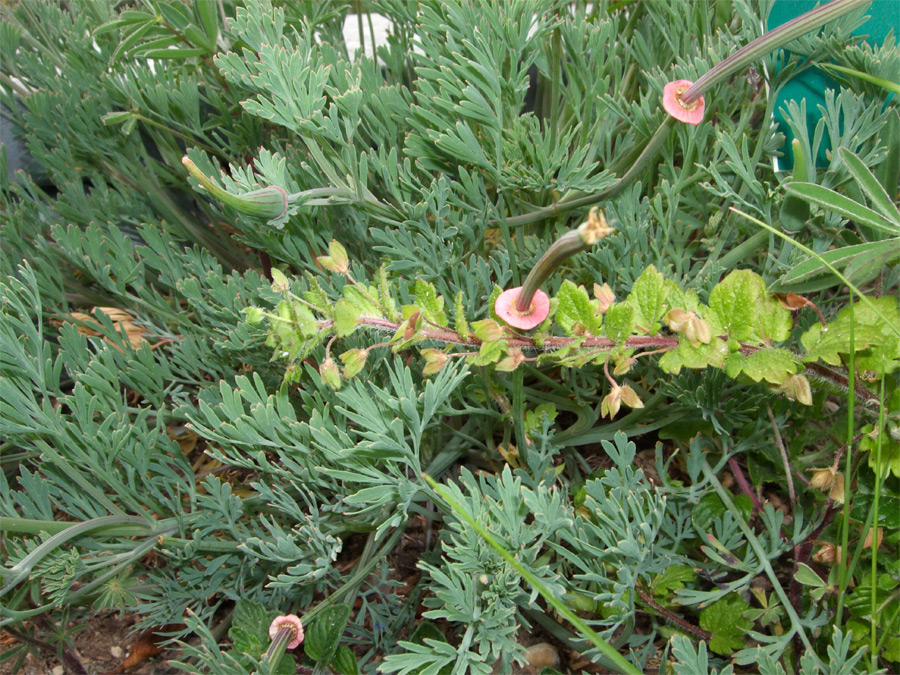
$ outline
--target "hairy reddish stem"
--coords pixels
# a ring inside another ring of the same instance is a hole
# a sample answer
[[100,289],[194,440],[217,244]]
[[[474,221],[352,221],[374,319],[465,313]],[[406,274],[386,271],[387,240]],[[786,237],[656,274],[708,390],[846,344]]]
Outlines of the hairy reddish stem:
[[[604,337],[575,338],[550,336],[545,338],[539,343],[534,339],[512,335],[503,338],[510,347],[550,351],[564,348],[580,340],[579,345],[586,349],[611,349],[621,346],[627,349],[653,349],[661,353],[678,347],[679,338],[674,336],[641,336],[628,338],[623,345]],[[472,334],[465,340],[455,330],[436,328],[419,330],[423,338],[451,344],[465,345],[478,348],[483,342]],[[846,374],[819,363],[804,363],[805,371],[815,378],[828,381],[843,389],[848,389],[849,378]],[[856,397],[867,409],[878,411],[880,404],[878,398],[857,379],[854,390]],[[393,331],[397,331],[401,323],[377,317],[359,317],[358,322],[361,326]],[[745,344],[741,344],[739,351],[746,356],[765,348],[760,346]],[[327,329],[333,325],[333,321],[327,320],[319,323],[320,329]]]

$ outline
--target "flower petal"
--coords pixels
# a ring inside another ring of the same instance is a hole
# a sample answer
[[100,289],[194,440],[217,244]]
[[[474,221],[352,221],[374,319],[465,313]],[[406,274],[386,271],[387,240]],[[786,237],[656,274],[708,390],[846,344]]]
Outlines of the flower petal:
[[663,106],[667,113],[679,121],[694,125],[698,125],[703,119],[705,106],[705,102],[702,96],[690,104],[685,104],[682,100],[682,95],[693,83],[687,80],[677,80],[664,85],[663,100]]
[[494,308],[497,315],[512,327],[527,330],[534,328],[544,321],[549,313],[549,297],[542,290],[537,290],[532,300],[531,306],[524,312],[519,312],[514,308],[523,287],[517,287],[505,291],[497,297]]

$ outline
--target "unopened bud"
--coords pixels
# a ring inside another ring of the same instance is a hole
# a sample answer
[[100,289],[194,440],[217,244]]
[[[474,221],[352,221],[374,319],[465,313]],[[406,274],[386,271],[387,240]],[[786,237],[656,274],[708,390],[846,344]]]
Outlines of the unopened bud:
[[333,389],[338,391],[342,385],[340,369],[333,359],[329,357],[321,364],[319,372],[323,382]]
[[276,220],[282,217],[287,211],[289,203],[286,191],[278,186],[270,186],[254,191],[238,194],[234,194],[220,187],[208,177],[187,157],[183,157],[182,162],[189,172],[211,196],[241,213],[270,220]]
[[599,302],[599,311],[602,315],[608,310],[611,305],[615,303],[615,294],[607,283],[605,283],[601,286],[594,283],[594,296]]

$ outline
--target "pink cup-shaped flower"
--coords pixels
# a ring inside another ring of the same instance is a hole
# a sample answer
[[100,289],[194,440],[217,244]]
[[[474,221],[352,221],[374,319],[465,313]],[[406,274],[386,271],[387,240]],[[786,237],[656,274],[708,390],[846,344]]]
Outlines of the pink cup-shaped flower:
[[270,639],[275,640],[279,633],[283,629],[289,629],[293,631],[293,638],[286,644],[286,649],[293,649],[300,645],[304,638],[304,633],[301,621],[296,615],[291,614],[277,617],[273,620],[269,628]]
[[515,306],[521,291],[523,287],[516,287],[505,291],[498,296],[495,302],[495,311],[497,315],[512,327],[524,330],[529,330],[534,328],[544,321],[548,316],[550,307],[549,298],[543,291],[537,290],[534,295],[530,306],[523,312],[518,311]]
[[679,121],[694,125],[698,125],[702,121],[704,114],[705,102],[702,96],[691,103],[684,102],[682,96],[693,83],[687,80],[677,80],[664,85],[663,100],[663,106],[667,113]]

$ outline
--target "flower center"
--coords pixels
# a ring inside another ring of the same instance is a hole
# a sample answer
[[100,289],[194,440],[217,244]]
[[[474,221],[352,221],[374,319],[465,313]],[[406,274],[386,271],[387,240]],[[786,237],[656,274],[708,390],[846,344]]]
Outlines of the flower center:
[[682,108],[689,111],[696,109],[699,103],[699,98],[691,103],[687,103],[683,101],[682,97],[689,87],[688,85],[682,85],[675,89],[675,99]]

